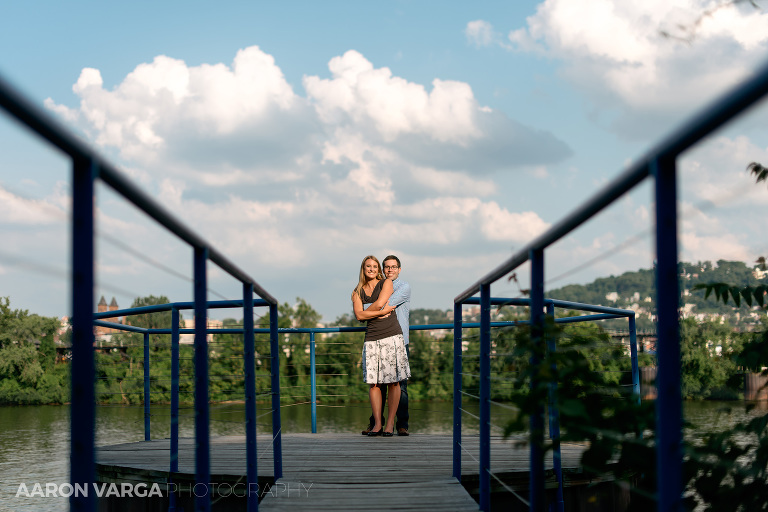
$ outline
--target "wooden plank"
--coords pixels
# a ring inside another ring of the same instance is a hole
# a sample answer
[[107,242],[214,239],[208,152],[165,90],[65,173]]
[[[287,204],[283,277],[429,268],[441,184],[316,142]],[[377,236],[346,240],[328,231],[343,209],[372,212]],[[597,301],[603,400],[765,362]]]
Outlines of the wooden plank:
[[[265,510],[364,510],[378,504],[394,510],[477,510],[477,505],[464,488],[475,489],[479,476],[479,440],[477,436],[464,436],[462,443],[462,478],[464,487],[452,477],[452,436],[416,434],[407,437],[375,438],[349,434],[287,434],[282,436],[283,462],[283,479],[273,482],[272,438],[268,436],[257,437],[259,483],[272,482],[269,493],[265,494],[261,507]],[[132,482],[163,483],[167,481],[170,456],[170,439],[159,439],[97,448],[97,473],[100,482]],[[245,436],[211,437],[211,483],[243,483],[246,472]],[[526,491],[528,483],[528,448],[510,440],[494,437],[491,443],[491,471],[513,489]],[[174,482],[194,482],[195,468],[194,439],[184,438],[179,441],[179,472],[173,475]],[[561,446],[566,485],[581,483],[579,460],[585,446],[568,444]],[[302,486],[309,487],[309,496],[300,497]],[[553,467],[550,453],[545,467]],[[501,487],[492,479],[493,488]]]
[[[355,473],[374,467],[385,474],[391,469],[396,473],[402,470],[418,473],[426,470],[431,474],[450,476],[452,464],[452,436],[423,435],[415,434],[408,437],[382,438],[369,438],[344,434],[290,434],[282,436],[284,473],[291,471],[326,473],[342,472]],[[165,439],[101,447],[97,448],[97,465],[130,468],[147,472],[167,472],[170,458],[170,441]],[[245,475],[245,440],[243,436],[211,438],[211,473],[226,475]],[[526,472],[528,465],[528,449],[494,437],[491,452],[491,469],[495,472]],[[462,474],[468,476],[478,473],[478,459],[479,444],[476,437],[464,436],[462,455]],[[260,476],[273,476],[271,436],[258,439],[258,468]],[[179,473],[194,473],[194,443],[192,439],[181,439],[179,445]],[[585,447],[578,445],[563,445],[562,452],[563,465],[565,469],[578,470],[578,461]],[[551,468],[551,454],[545,466]]]
[[395,484],[382,484],[375,481],[364,484],[316,484],[308,484],[288,478],[284,478],[277,481],[272,493],[266,493],[259,507],[263,511],[328,511],[336,510],[357,511],[380,507],[390,510],[447,510],[461,512],[478,510],[478,505],[456,479],[439,479],[428,482],[415,482]]

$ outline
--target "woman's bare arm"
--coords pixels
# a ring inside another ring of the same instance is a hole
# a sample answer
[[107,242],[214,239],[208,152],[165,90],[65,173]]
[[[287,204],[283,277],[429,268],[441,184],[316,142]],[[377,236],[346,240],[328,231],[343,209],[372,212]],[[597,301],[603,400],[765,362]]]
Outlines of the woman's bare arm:
[[382,287],[379,296],[375,302],[370,305],[368,309],[380,310],[386,306],[389,299],[393,292],[393,282],[389,279],[385,279],[382,284]]
[[356,294],[353,298],[353,308],[355,316],[358,321],[364,321],[388,315],[391,311],[395,308],[389,305],[382,309],[375,309],[373,303],[368,309],[364,309],[361,298]]

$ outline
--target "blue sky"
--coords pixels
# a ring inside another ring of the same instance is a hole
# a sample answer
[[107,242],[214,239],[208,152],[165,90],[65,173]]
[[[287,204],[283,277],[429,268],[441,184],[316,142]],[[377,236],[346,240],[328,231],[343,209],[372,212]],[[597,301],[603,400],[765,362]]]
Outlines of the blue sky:
[[[548,0],[541,2],[393,2],[376,5],[356,2],[229,3],[191,2],[3,2],[0,6],[0,75],[122,168],[146,191],[197,230],[284,303],[304,297],[329,321],[351,310],[349,299],[363,255],[397,253],[403,260],[403,275],[414,287],[414,307],[450,309],[453,297],[575,208],[699,108],[747,76],[768,56],[768,15],[748,5],[725,6],[697,0],[649,1],[636,6],[613,0]],[[0,296],[10,296],[13,306],[56,317],[68,314],[68,161],[0,115],[0,228],[6,241],[0,251]],[[760,107],[681,158],[682,257],[687,260],[754,259],[768,250],[760,217],[768,192],[751,184],[743,168],[752,160],[767,162],[765,107]],[[190,300],[192,285],[159,267],[188,273],[192,255],[183,247],[102,186],[98,196],[98,293],[127,307],[137,295],[167,295],[172,300]],[[644,239],[578,273],[570,270],[652,225],[651,192],[646,184],[553,248],[547,259],[546,276],[567,275],[549,288],[651,266],[651,242]],[[212,268],[211,298],[239,296],[238,285]],[[493,294],[516,294],[516,288],[505,281],[494,287]]]

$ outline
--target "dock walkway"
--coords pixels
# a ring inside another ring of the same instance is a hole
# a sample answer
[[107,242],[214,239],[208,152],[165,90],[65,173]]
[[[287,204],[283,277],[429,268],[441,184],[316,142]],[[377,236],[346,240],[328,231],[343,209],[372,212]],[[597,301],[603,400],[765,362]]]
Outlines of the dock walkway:
[[[258,472],[263,495],[259,508],[264,511],[299,510],[361,510],[377,507],[398,510],[477,510],[478,506],[470,494],[477,486],[479,440],[477,436],[463,436],[462,474],[463,486],[452,475],[452,436],[416,434],[406,437],[374,438],[345,434],[286,434],[282,436],[283,462],[283,479],[273,480],[271,436],[258,436]],[[99,447],[97,457],[97,474],[101,482],[140,482],[164,484],[168,479],[170,440],[165,439]],[[245,489],[245,436],[227,436],[211,438],[211,482],[232,486],[239,484]],[[526,492],[528,483],[528,450],[497,437],[492,439],[491,469],[511,489]],[[174,482],[194,482],[194,440],[185,438],[179,443],[179,473],[173,475]],[[563,469],[570,468],[574,477],[583,447],[576,445],[563,445]]]

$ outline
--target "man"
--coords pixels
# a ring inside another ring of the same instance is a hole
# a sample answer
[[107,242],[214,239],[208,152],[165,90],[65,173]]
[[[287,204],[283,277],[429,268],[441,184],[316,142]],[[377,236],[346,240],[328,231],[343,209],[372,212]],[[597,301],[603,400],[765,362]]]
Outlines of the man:
[[[400,278],[401,264],[399,258],[393,254],[385,257],[382,263],[385,276],[393,281],[393,292],[387,304],[396,307],[395,312],[402,331],[407,355],[410,361],[409,344],[409,321],[411,289],[409,284]],[[401,395],[397,411],[397,418],[396,429],[399,436],[408,436],[408,419],[409,421],[407,386],[407,380],[400,381]],[[368,428],[362,431],[362,435],[366,435],[373,429],[374,423],[373,416],[370,416]],[[382,403],[386,403],[386,387],[382,387]]]

